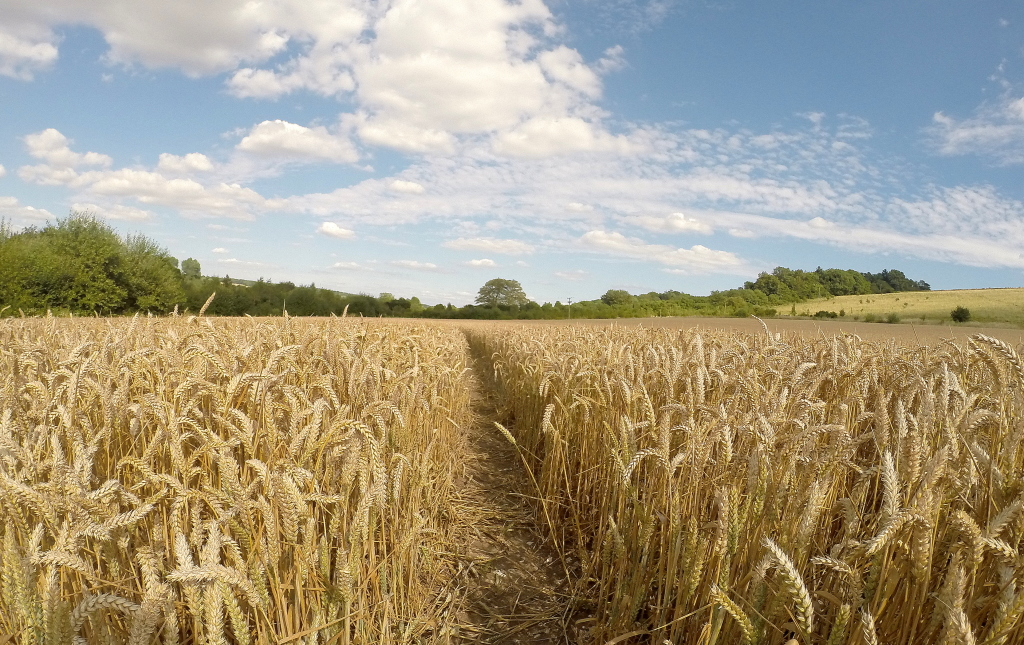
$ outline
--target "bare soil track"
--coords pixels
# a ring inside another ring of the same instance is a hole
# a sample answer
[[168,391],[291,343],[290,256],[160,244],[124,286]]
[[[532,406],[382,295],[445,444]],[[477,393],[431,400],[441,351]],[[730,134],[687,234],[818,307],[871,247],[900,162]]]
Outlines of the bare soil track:
[[474,508],[476,520],[466,548],[465,583],[467,587],[466,604],[458,615],[461,641],[499,645],[528,644],[551,645],[577,642],[568,617],[569,598],[566,572],[558,555],[546,542],[538,525],[531,495],[532,485],[516,450],[493,426],[499,415],[491,365],[483,357],[475,356],[467,376],[473,384],[475,421],[467,435],[468,452],[459,488],[465,505]]

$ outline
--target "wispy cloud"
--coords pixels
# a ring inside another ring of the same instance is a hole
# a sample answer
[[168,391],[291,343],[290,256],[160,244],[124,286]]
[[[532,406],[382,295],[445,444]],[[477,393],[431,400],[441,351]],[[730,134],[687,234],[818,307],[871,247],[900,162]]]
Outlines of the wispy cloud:
[[410,269],[418,271],[425,271],[434,272],[441,271],[440,267],[434,263],[411,260],[398,260],[390,262],[390,265],[405,269]]
[[931,141],[940,154],[950,156],[971,154],[990,158],[1001,164],[1024,164],[1024,97],[1017,97],[1012,94],[1004,94],[999,100],[981,105],[971,117],[960,119],[938,112],[933,116],[933,122],[928,131]]
[[510,239],[485,238],[460,238],[442,243],[444,247],[456,250],[469,250],[511,255],[520,255],[533,253],[536,247],[520,240]]
[[701,245],[695,245],[689,248],[675,248],[664,245],[646,243],[642,239],[626,237],[620,233],[597,230],[585,233],[580,239],[580,243],[586,247],[615,256],[655,262],[677,271],[689,274],[718,273],[749,274],[751,270],[750,266],[735,254],[731,252],[710,249]]
[[589,276],[589,272],[582,270],[571,270],[569,271],[558,271],[554,273],[555,276],[563,280],[570,281],[579,281],[583,280]]

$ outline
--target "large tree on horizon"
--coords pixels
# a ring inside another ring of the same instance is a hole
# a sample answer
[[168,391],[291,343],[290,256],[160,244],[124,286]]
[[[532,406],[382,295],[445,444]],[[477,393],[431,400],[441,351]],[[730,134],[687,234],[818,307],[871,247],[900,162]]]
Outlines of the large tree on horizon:
[[487,281],[479,291],[476,300],[476,304],[489,307],[508,306],[521,306],[526,304],[529,300],[524,292],[520,283],[515,280],[497,278]]

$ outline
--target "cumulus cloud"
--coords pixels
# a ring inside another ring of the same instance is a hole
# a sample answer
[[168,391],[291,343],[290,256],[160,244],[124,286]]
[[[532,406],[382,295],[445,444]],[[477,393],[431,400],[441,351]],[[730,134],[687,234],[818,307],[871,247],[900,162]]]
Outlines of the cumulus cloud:
[[649,244],[640,239],[627,237],[617,232],[594,230],[584,234],[580,239],[582,245],[597,251],[601,251],[613,256],[626,257],[657,262],[677,271],[689,274],[712,273],[722,273],[745,274],[749,272],[748,264],[731,252],[710,249],[701,245],[695,245],[688,249],[655,244]]
[[322,223],[317,230],[320,233],[327,236],[339,239],[351,239],[355,237],[354,231],[344,228],[333,222],[328,221]]
[[287,160],[306,161],[329,161],[339,163],[357,162],[359,155],[352,143],[345,137],[332,134],[323,125],[309,128],[281,120],[259,122],[237,145],[236,150],[263,156]]
[[510,255],[521,255],[531,253],[535,250],[534,246],[519,240],[509,239],[485,238],[460,238],[444,242],[443,247],[458,250],[471,250]]
[[25,81],[31,81],[35,74],[51,67],[58,57],[58,50],[56,46],[56,35],[44,28],[28,27],[27,34],[14,33],[8,29],[12,26],[7,24],[6,28],[0,28],[0,75],[6,76]]
[[481,259],[476,259],[470,260],[464,263],[467,266],[478,268],[483,268],[496,267],[497,263],[490,259],[485,258]]
[[[574,152],[624,152],[638,149],[635,141],[608,133],[602,122],[604,113],[596,104],[602,93],[602,75],[624,67],[622,47],[609,47],[597,61],[585,61],[578,51],[561,42],[563,31],[543,0],[399,0],[382,4],[351,0],[288,0],[240,5],[234,0],[153,0],[142,5],[124,0],[14,0],[5,7],[5,29],[0,31],[0,73],[27,79],[57,60],[57,30],[64,25],[83,25],[97,29],[110,47],[104,57],[108,63],[176,68],[191,76],[228,73],[227,90],[237,97],[272,99],[300,90],[347,99],[356,107],[341,120],[367,144],[426,154],[453,154],[467,137],[494,136],[494,146],[504,154],[531,156]],[[339,138],[313,153],[308,140],[328,141],[323,132],[290,131],[280,121],[277,132],[254,132],[242,149],[348,162],[356,157],[350,142]]]
[[37,225],[43,222],[55,219],[49,211],[29,206],[22,205],[17,198],[9,196],[0,196],[0,218],[9,221],[13,226],[18,227],[35,224]]
[[416,182],[397,179],[388,184],[391,190],[401,193],[416,194],[422,194],[426,189],[420,184]]
[[991,158],[1002,164],[1024,164],[1024,97],[1005,95],[996,102],[985,104],[978,108],[972,117],[958,119],[939,112],[934,113],[932,126],[927,130],[939,154],[950,156],[972,154]]
[[7,172],[3,165],[0,165],[0,178],[2,178],[6,176]]
[[154,213],[145,209],[141,209],[126,205],[118,204],[103,206],[91,203],[76,203],[72,204],[72,210],[78,212],[88,212],[104,219],[126,221],[146,221],[154,218]]
[[218,248],[214,248],[210,251],[213,253],[222,254],[226,254],[230,252],[228,249],[221,247],[216,247]]
[[[47,129],[24,137],[28,154],[46,163],[19,167],[18,176],[24,181],[41,185],[64,186],[80,191],[84,196],[97,199],[99,203],[131,199],[145,205],[160,205],[175,208],[184,215],[197,217],[220,216],[251,220],[253,211],[264,211],[282,205],[281,200],[267,200],[254,190],[236,183],[216,182],[205,184],[191,178],[169,177],[161,172],[135,168],[107,169],[113,162],[109,156],[94,152],[79,153],[71,150],[68,138],[55,129]],[[82,169],[81,166],[101,166],[102,170]],[[192,163],[203,164],[193,156]]]
[[108,167],[112,164],[112,159],[107,155],[94,152],[76,153],[70,149],[70,140],[54,128],[50,128],[40,132],[24,136],[25,149],[32,157],[43,160],[51,167],[64,169],[77,167],[82,165]]
[[157,168],[160,172],[169,174],[180,175],[189,175],[202,172],[207,172],[213,170],[214,166],[210,159],[203,154],[199,153],[189,153],[183,156],[179,156],[167,153],[162,153],[159,157]]

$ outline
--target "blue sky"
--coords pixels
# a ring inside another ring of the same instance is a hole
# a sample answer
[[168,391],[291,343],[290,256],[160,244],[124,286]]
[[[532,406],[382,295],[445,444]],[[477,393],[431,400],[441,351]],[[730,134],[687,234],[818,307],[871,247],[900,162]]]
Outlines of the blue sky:
[[348,291],[418,296],[425,302],[467,303],[488,278],[516,278],[537,301],[593,299],[611,287],[641,292],[675,289],[697,294],[735,286],[777,265],[808,269],[831,266],[869,271],[897,268],[938,288],[1024,287],[1024,4],[1009,1],[715,2],[656,0],[393,0],[282,0],[254,2],[223,0],[0,0],[0,216],[16,226],[39,225],[75,209],[92,211],[122,231],[148,234],[179,258],[196,257],[207,274],[292,281]]

